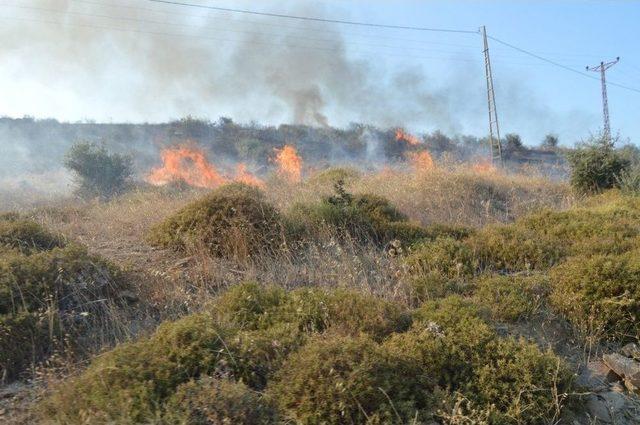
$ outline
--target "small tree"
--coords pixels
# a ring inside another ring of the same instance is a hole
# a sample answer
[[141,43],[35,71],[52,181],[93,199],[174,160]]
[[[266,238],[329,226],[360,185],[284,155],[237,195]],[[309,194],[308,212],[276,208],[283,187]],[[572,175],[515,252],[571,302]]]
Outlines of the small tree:
[[523,149],[523,143],[521,138],[518,134],[510,133],[505,136],[505,149],[509,152],[514,152]]
[[128,187],[133,171],[131,158],[124,155],[108,152],[104,147],[88,142],[82,142],[73,145],[66,154],[64,164],[66,168],[75,173],[79,184],[78,193],[84,197],[97,197],[107,198],[122,192]]
[[557,136],[553,134],[547,134],[544,138],[541,145],[542,148],[548,150],[553,150],[557,148],[559,143],[559,140]]
[[614,142],[608,140],[604,137],[591,138],[573,151],[567,154],[567,158],[571,167],[571,184],[578,191],[582,193],[595,193],[618,186],[621,178],[630,167],[630,161],[621,152],[614,150]]

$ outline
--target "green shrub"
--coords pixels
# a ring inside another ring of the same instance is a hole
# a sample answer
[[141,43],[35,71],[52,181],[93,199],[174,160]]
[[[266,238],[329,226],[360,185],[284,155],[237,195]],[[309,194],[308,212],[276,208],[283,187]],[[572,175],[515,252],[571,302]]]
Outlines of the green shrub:
[[520,223],[508,225],[499,225],[486,227],[467,240],[468,245],[472,250],[481,270],[502,271],[510,272],[546,269],[560,261],[566,254],[566,249],[563,243],[556,238],[528,228]]
[[630,166],[630,162],[626,156],[613,148],[613,143],[608,140],[604,137],[597,139],[593,139],[584,144],[568,154],[567,158],[571,167],[571,184],[578,191],[582,193],[596,193],[606,189],[612,188],[617,186],[620,178]]
[[180,385],[190,380],[208,376],[221,376],[243,383],[253,389],[262,389],[291,354],[303,346],[311,334],[330,330],[349,335],[367,334],[379,340],[393,332],[407,329],[410,319],[398,305],[371,296],[348,290],[298,289],[290,292],[271,286],[262,286],[255,283],[245,283],[231,288],[219,297],[204,313],[192,315],[178,321],[161,325],[152,336],[130,343],[122,344],[95,359],[83,374],[61,386],[45,404],[46,413],[62,422],[79,423],[84,414],[97,422],[140,422],[151,421],[159,415],[164,405]]
[[524,217],[518,224],[555,243],[566,254],[575,254],[582,253],[579,246],[584,246],[584,242],[591,244],[597,243],[598,239],[607,238],[624,239],[633,238],[640,235],[640,206],[632,202],[626,197],[614,200],[600,195],[599,199],[606,205],[599,205],[580,207],[567,211],[555,212],[546,210]]
[[336,331],[355,334],[365,333],[378,340],[393,332],[405,330],[410,325],[410,318],[398,304],[354,290],[341,289],[301,288],[288,292],[274,286],[265,286],[250,282],[232,287],[215,302],[212,308],[219,320],[229,322],[243,329],[251,330],[264,329],[281,324],[292,324],[296,330],[306,333],[322,332],[330,328]]
[[13,314],[22,311],[35,311],[49,308],[51,304],[60,310],[68,311],[76,309],[93,300],[116,297],[123,284],[116,268],[98,257],[89,255],[84,247],[74,244],[61,248],[54,248],[48,251],[37,252],[30,255],[25,255],[17,251],[6,251],[0,257],[0,314]]
[[381,340],[393,332],[400,332],[407,329],[410,324],[410,318],[403,308],[397,304],[377,297],[353,290],[341,289],[301,289],[292,292],[288,313],[297,316],[299,328],[309,332],[321,332],[328,329],[343,334],[357,335],[363,333],[376,340]]
[[445,406],[454,394],[460,394],[481,412],[485,412],[489,418],[488,423],[505,424],[548,424],[556,410],[556,395],[562,396],[571,387],[571,374],[561,360],[551,353],[540,351],[535,345],[522,341],[500,338],[495,332],[480,316],[480,309],[471,302],[460,297],[449,297],[441,300],[426,303],[416,311],[414,325],[410,331],[392,336],[384,345],[388,350],[414,358],[421,365],[423,373],[449,395],[442,398],[442,402]]
[[274,400],[285,417],[292,422],[304,424],[322,423],[327,424],[356,424],[409,423],[417,417],[420,423],[428,414],[431,402],[430,385],[421,372],[419,365],[409,357],[386,350],[367,337],[356,337],[327,336],[315,339],[289,358],[268,388],[268,393]]
[[617,187],[619,187],[622,192],[628,195],[635,196],[640,195],[640,166],[637,165],[621,173],[617,180]]
[[551,300],[552,304],[583,332],[588,333],[604,331],[608,339],[619,340],[634,339],[639,333],[638,317],[640,317],[640,251],[635,250],[621,255],[596,255],[590,258],[574,257],[551,270],[550,274],[552,287]]
[[233,375],[233,357],[225,343],[234,333],[231,329],[217,325],[208,314],[196,314],[175,322],[161,325],[151,337],[141,339],[136,342],[120,344],[114,349],[95,358],[87,369],[79,376],[63,383],[44,404],[43,409],[47,416],[63,423],[84,423],[86,417],[93,423],[143,423],[151,421],[159,416],[164,402],[175,393],[178,386],[190,380],[216,373]]
[[474,376],[463,392],[477,405],[494,408],[488,423],[497,424],[550,424],[557,414],[558,403],[562,403],[572,386],[572,374],[562,360],[551,352],[541,352],[534,344],[510,339],[496,339],[486,347],[486,355],[482,362],[474,367]]
[[352,195],[344,189],[343,182],[339,181],[335,186],[335,195],[323,199],[319,202],[311,205],[301,204],[295,204],[286,215],[293,233],[306,240],[322,238],[323,232],[329,231],[341,239],[350,239],[360,243],[372,243],[378,245],[383,245],[395,239],[399,240],[403,245],[409,245],[428,237],[429,233],[421,226],[407,221],[406,216],[399,211],[385,198],[371,194]]
[[384,344],[387,349],[408,355],[417,359],[422,366],[423,372],[442,389],[448,391],[455,391],[472,378],[473,365],[480,363],[486,351],[485,347],[496,338],[495,333],[487,323],[479,317],[479,308],[472,303],[458,296],[451,296],[439,300],[427,302],[414,313],[414,324],[408,332],[394,335]]
[[73,145],[66,155],[64,163],[69,170],[75,173],[79,184],[79,194],[86,197],[109,197],[122,192],[129,186],[133,171],[132,161],[130,157],[109,152],[102,146],[98,146],[92,143],[82,142]]
[[417,245],[406,259],[406,264],[414,276],[427,275],[431,273],[436,273],[450,279],[470,277],[476,272],[477,266],[471,250],[465,242],[461,242],[451,238],[439,238],[434,241],[428,242]]
[[433,223],[425,227],[425,231],[428,239],[435,240],[439,238],[451,238],[457,240],[461,240],[465,239],[469,237],[475,233],[474,229],[465,226],[457,225],[452,225]]
[[0,315],[0,380],[4,381],[17,378],[20,373],[27,371],[29,367],[33,366],[34,360],[44,359],[56,349],[57,345],[54,340],[55,336],[60,336],[59,319],[55,311],[49,316],[43,313],[33,313],[21,312],[13,315]]
[[217,189],[202,199],[192,203],[153,228],[149,236],[149,241],[155,245],[186,251],[203,248],[215,256],[238,259],[244,259],[259,253],[273,253],[279,249],[283,241],[283,229],[280,215],[276,209],[264,200],[262,193],[254,187],[238,183],[234,183]]
[[404,262],[408,271],[408,281],[412,297],[415,301],[420,302],[457,293],[465,293],[469,286],[468,281],[476,271],[476,262],[466,243],[447,237],[442,237],[429,242],[423,242],[413,247]]
[[55,235],[33,222],[17,219],[10,221],[0,221],[0,304],[0,375],[6,379],[18,379],[28,368],[44,360],[61,346],[61,341],[65,340],[65,348],[81,351],[80,339],[99,338],[100,330],[109,326],[108,313],[110,306],[119,301],[119,293],[126,287],[122,275],[115,267],[98,257],[88,254],[85,248],[76,244],[63,242],[62,237]]
[[0,219],[0,246],[17,249],[26,254],[37,251],[48,250],[57,247],[63,247],[65,243],[61,236],[51,233],[35,222],[16,217],[13,219]]
[[278,370],[289,354],[293,353],[306,342],[308,335],[292,323],[280,323],[265,329],[241,331],[226,341],[229,351],[233,353],[233,363],[234,377],[254,389],[260,390],[264,388],[274,372]]
[[278,416],[275,408],[259,394],[249,389],[243,384],[222,379],[202,378],[184,383],[178,387],[176,393],[169,398],[166,404],[163,422],[168,424],[183,425],[216,425],[227,424],[250,425],[270,425],[278,422]]
[[548,289],[548,284],[543,276],[535,275],[531,276],[497,276],[481,278],[477,281],[474,298],[478,304],[489,309],[492,319],[500,321],[514,321],[530,317],[540,306],[547,295]]
[[290,295],[281,287],[260,284],[255,282],[246,282],[231,287],[218,297],[212,307],[218,321],[232,323],[242,329],[249,330],[265,329],[281,321],[281,311],[289,301]]

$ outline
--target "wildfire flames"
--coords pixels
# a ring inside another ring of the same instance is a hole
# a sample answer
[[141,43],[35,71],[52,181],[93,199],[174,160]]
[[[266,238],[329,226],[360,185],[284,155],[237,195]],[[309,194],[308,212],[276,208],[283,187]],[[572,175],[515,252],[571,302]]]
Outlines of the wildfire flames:
[[248,172],[245,164],[239,163],[236,167],[236,172],[234,180],[243,183],[259,187],[264,187],[264,183],[262,180]]
[[237,181],[258,186],[263,186],[263,182],[258,178],[249,173],[244,164],[238,164],[236,171],[236,175],[230,178],[220,173],[213,164],[209,163],[204,152],[196,147],[179,146],[181,147],[166,148],[161,153],[163,165],[152,170],[146,180],[150,183],[156,185],[163,185],[175,181],[183,181],[192,186],[204,188],[214,188],[230,181]]
[[403,129],[397,127],[395,136],[397,141],[404,141],[413,146],[421,144],[421,142],[419,138],[415,136],[405,132]]
[[428,151],[424,150],[417,152],[408,152],[408,158],[410,162],[416,171],[421,172],[431,170],[433,169],[435,165],[432,157]]
[[477,173],[482,173],[486,174],[498,172],[495,166],[491,163],[487,161],[483,161],[485,162],[480,162],[475,164],[472,166],[472,170]]
[[281,149],[276,149],[277,154],[276,155],[275,161],[279,168],[278,173],[280,175],[290,182],[296,183],[301,181],[302,177],[302,159],[298,154],[294,146],[286,145]]

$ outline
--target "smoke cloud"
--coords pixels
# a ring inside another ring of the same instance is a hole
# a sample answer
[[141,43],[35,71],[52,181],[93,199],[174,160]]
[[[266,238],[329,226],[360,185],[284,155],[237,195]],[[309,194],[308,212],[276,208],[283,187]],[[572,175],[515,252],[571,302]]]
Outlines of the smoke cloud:
[[[455,107],[470,100],[467,92],[461,99],[460,80],[438,89],[427,81],[424,70],[410,65],[390,73],[370,59],[364,60],[349,54],[345,39],[335,26],[319,23],[304,23],[157,4],[105,3],[88,0],[33,0],[7,9],[13,18],[0,27],[0,60],[11,65],[0,75],[4,90],[15,96],[22,90],[23,100],[6,111],[23,111],[28,114],[66,119],[94,118],[121,121],[161,121],[190,114],[209,117],[228,115],[240,121],[283,122],[324,126],[345,125],[351,120],[383,125],[418,125],[450,131],[460,131],[461,116]],[[315,6],[293,6],[292,13],[321,16],[331,14]],[[482,79],[472,77],[470,69],[458,78],[482,84]]]

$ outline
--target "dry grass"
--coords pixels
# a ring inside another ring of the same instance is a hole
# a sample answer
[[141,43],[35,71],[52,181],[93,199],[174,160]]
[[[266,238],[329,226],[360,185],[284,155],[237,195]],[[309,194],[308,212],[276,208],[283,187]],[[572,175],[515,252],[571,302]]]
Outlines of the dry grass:
[[[347,182],[346,187],[354,193],[371,193],[385,197],[411,219],[424,224],[435,223],[474,226],[478,227],[497,222],[509,222],[522,215],[542,207],[549,207],[555,209],[565,209],[574,204],[574,198],[568,184],[556,182],[534,174],[509,174],[496,171],[477,172],[463,165],[447,168],[439,168],[418,173],[398,171],[390,169],[367,174]],[[325,180],[317,180],[312,178],[299,185],[289,185],[281,181],[269,188],[268,195],[273,202],[284,210],[297,202],[307,203],[316,201],[332,192],[332,182]]]
[[[125,269],[131,275],[133,296],[139,300],[131,312],[118,312],[118,322],[126,329],[121,340],[149,333],[162,321],[201,311],[220,290],[248,280],[264,283],[275,283],[290,288],[306,286],[346,287],[355,288],[409,305],[411,301],[403,264],[393,255],[374,245],[352,241],[337,241],[330,232],[295,255],[258,256],[242,264],[231,260],[213,257],[204,249],[182,254],[170,250],[153,248],[145,241],[150,228],[206,192],[199,190],[183,190],[147,187],[125,194],[110,201],[83,201],[72,199],[49,201],[36,207],[23,208],[21,212],[50,228],[88,246],[89,250],[106,257]],[[372,193],[387,198],[412,220],[423,224],[440,223],[480,227],[490,223],[507,222],[540,207],[563,209],[572,205],[574,201],[568,186],[537,177],[496,173],[475,173],[463,167],[412,173],[389,170],[352,177],[345,184],[351,193]],[[286,210],[297,202],[308,203],[317,201],[333,192],[333,181],[329,179],[309,179],[297,185],[274,179],[269,181],[265,190],[268,200],[282,210]],[[67,363],[47,370],[61,371],[52,375],[45,372],[43,381],[48,382],[73,372],[79,365]]]
[[[356,287],[396,298],[406,298],[401,268],[393,258],[371,244],[337,243],[330,234],[317,243],[308,245],[299,258],[259,256],[246,264],[214,258],[202,249],[188,256],[171,251],[152,248],[145,240],[150,228],[206,192],[201,190],[180,190],[173,188],[144,188],[126,194],[107,202],[67,200],[24,211],[46,226],[86,245],[93,251],[115,262],[137,276],[137,296],[146,302],[158,320],[195,311],[209,297],[220,289],[248,279],[264,282],[277,282],[287,287],[306,285],[319,285]],[[552,182],[543,178],[492,172],[478,173],[462,167],[411,173],[388,170],[355,176],[347,181],[348,189],[354,193],[373,193],[386,197],[411,219],[423,223],[449,223],[479,227],[487,223],[506,222],[542,206],[563,210],[574,202],[567,184]],[[329,178],[317,179],[312,177],[301,184],[291,184],[275,179],[270,180],[265,191],[269,200],[283,211],[298,202],[314,202],[333,192],[333,181]]]

